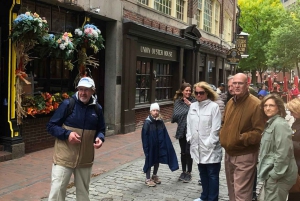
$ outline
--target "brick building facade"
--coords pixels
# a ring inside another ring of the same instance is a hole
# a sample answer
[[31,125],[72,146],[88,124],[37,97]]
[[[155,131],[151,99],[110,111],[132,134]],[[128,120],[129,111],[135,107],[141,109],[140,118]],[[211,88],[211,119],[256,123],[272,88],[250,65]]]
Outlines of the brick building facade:
[[[67,4],[65,0],[9,0],[0,8],[1,56],[1,75],[0,92],[1,103],[7,100],[8,104],[3,104],[0,114],[2,122],[0,134],[0,144],[4,145],[7,151],[22,150],[27,153],[53,146],[54,138],[47,134],[45,127],[51,115],[24,119],[24,124],[20,126],[16,125],[15,104],[7,94],[14,96],[14,75],[8,73],[16,71],[11,64],[16,63],[8,53],[15,54],[10,43],[6,42],[9,34],[8,24],[19,14],[24,12],[26,8],[30,8],[32,12],[39,12],[40,15],[52,13],[48,16],[53,28],[57,21],[64,25],[59,31],[66,31],[69,21],[66,19],[73,19],[76,26],[82,26],[89,18],[89,22],[99,27],[105,40],[105,50],[101,50],[96,56],[100,63],[99,69],[92,69],[92,73],[95,80],[99,102],[103,106],[105,119],[108,129],[106,135],[131,132],[141,126],[149,111],[150,104],[158,101],[163,116],[166,121],[170,120],[173,112],[173,97],[183,80],[192,84],[201,81],[205,81],[215,85],[226,82],[226,77],[230,74],[232,69],[226,61],[226,51],[232,47],[232,43],[235,39],[236,21],[236,0],[170,0],[166,1],[154,0],[109,0],[92,0],[88,3],[84,0],[77,0],[75,4]],[[71,73],[65,83],[73,82],[76,73]],[[51,90],[51,77],[48,84]],[[35,77],[37,83],[42,79]],[[72,85],[66,84],[71,90]]]

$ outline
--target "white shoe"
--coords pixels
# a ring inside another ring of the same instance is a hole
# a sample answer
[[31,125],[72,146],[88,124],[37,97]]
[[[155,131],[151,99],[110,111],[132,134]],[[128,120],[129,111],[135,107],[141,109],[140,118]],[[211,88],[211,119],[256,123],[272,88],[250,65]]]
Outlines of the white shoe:
[[204,201],[202,199],[198,198],[193,201]]

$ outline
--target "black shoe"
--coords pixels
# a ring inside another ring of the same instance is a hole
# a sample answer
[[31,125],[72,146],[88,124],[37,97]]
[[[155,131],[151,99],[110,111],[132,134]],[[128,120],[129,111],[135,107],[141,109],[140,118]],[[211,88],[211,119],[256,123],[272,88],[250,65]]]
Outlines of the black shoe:
[[180,181],[184,181],[185,175],[186,177],[186,172],[182,172],[179,178],[177,179]]
[[201,180],[198,180],[198,184],[201,185],[202,185]]
[[183,182],[186,183],[190,182],[192,178],[191,173],[186,173],[186,177],[185,175]]

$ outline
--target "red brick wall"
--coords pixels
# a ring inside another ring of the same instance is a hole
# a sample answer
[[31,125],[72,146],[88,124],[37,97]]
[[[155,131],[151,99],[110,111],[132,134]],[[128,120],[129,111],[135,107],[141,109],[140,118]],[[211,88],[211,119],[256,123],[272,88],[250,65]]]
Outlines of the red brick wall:
[[149,18],[125,9],[124,8],[123,17],[125,18],[135,22],[141,24],[160,30],[171,33],[176,35],[180,35],[180,30],[177,28],[160,22]]
[[[149,114],[149,108],[145,108],[141,109],[135,110],[135,114],[136,118],[135,123],[136,121],[136,128],[138,128],[142,127],[144,121],[147,117]],[[164,121],[171,121],[171,120],[173,113],[173,104],[169,104],[171,105],[166,105],[160,106],[160,112]]]
[[21,128],[22,134],[21,132],[25,145],[25,153],[28,153],[41,150],[48,148],[53,147],[55,138],[49,134],[46,130],[46,125],[51,117],[38,117],[36,118],[30,118],[24,119],[23,124]]

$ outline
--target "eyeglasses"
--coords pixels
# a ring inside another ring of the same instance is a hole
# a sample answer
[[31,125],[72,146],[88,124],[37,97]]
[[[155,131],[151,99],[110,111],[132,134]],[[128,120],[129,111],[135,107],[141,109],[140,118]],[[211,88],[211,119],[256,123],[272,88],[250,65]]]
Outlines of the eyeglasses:
[[234,82],[231,84],[236,85],[242,86],[246,83],[244,82]]
[[264,107],[265,108],[269,107],[272,108],[276,107],[276,105],[272,104],[267,105],[269,104],[265,104]]
[[199,95],[203,95],[207,92],[203,91],[200,91],[198,92],[196,91],[194,92],[197,97]]

